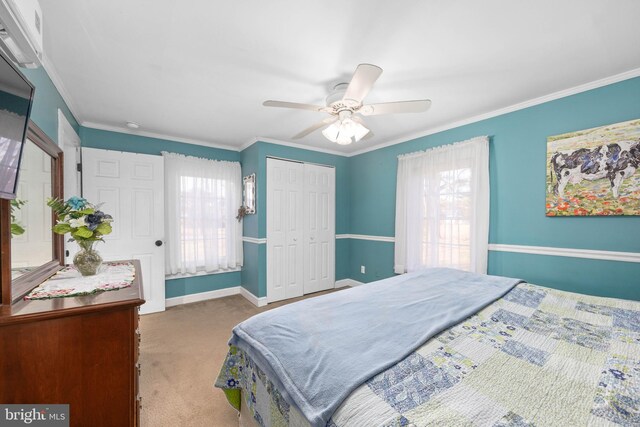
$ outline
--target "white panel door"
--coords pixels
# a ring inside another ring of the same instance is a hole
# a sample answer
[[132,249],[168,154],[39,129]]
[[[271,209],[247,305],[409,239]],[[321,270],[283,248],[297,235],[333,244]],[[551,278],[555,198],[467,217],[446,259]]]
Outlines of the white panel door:
[[17,191],[17,199],[26,202],[20,209],[14,211],[17,219],[17,223],[22,225],[26,231],[22,234],[11,238],[11,268],[21,268],[36,267],[52,260],[52,238],[51,227],[52,220],[51,211],[47,208],[46,199],[51,197],[51,157],[41,150],[32,141],[27,140],[24,147]]
[[81,196],[81,177],[77,167],[80,162],[80,138],[66,118],[62,111],[58,109],[58,142],[64,153],[64,198],[65,200],[73,196]]
[[303,249],[304,257],[304,294],[311,293],[334,288],[335,284],[335,168],[308,164],[304,164],[304,190],[303,215],[304,243]]
[[[64,153],[64,180],[63,184],[64,194],[64,199],[66,200],[73,196],[81,196],[81,173],[78,169],[78,164],[81,164],[80,142],[80,138],[66,118],[62,111],[58,109],[58,143],[61,147]],[[65,262],[69,264],[73,259],[79,248],[76,244],[65,241]]]
[[162,245],[164,237],[164,165],[162,157],[89,148],[82,148],[83,172],[83,196],[92,203],[103,203],[101,209],[114,217],[113,232],[105,237],[105,243],[97,246],[104,260],[115,260],[136,259],[140,260],[145,303],[139,311],[143,314],[165,310],[165,282],[164,249]]
[[303,164],[299,163],[278,160],[268,158],[267,164],[267,301],[271,302],[303,295],[303,267],[302,244],[303,238],[301,213],[302,208]]

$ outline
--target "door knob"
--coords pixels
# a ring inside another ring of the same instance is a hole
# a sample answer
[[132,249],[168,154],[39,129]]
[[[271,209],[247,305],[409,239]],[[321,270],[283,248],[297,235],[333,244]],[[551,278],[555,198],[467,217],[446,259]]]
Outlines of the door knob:
[[297,241],[297,238],[293,238],[293,241]]
[[162,246],[163,243],[162,240],[156,240],[155,243],[155,245],[159,247]]

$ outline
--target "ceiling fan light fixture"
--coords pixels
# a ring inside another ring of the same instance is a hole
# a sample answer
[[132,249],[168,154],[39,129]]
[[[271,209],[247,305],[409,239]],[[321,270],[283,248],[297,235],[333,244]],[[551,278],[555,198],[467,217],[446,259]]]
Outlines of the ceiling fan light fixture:
[[371,131],[360,123],[354,122],[353,123],[353,137],[355,141],[356,142],[361,141],[360,140],[370,132]]
[[330,141],[342,145],[347,145],[358,141],[370,132],[366,127],[359,123],[354,121],[350,118],[346,118],[340,122],[333,123],[322,131],[323,135]]
[[332,124],[323,130],[322,133],[329,141],[333,142],[337,142],[338,137],[340,132],[340,126],[337,122]]
[[335,142],[340,145],[348,145],[352,143],[352,138],[345,135],[339,135]]
[[358,65],[349,83],[340,83],[334,86],[332,93],[326,99],[326,106],[322,106],[292,102],[268,100],[263,103],[264,106],[307,110],[329,114],[331,117],[313,125],[295,135],[292,139],[300,139],[320,129],[329,124],[322,132],[329,141],[343,145],[359,141],[368,135],[374,135],[363,124],[362,116],[372,116],[403,113],[419,113],[428,110],[431,104],[431,100],[425,99],[389,102],[363,105],[363,101],[383,71],[380,67],[370,64],[363,63]]

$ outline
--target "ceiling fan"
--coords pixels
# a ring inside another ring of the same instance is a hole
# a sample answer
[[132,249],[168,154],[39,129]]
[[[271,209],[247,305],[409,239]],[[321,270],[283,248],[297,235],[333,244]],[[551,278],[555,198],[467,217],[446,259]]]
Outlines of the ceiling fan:
[[295,135],[292,139],[300,139],[321,128],[326,127],[322,132],[328,140],[343,145],[348,145],[372,134],[368,128],[364,126],[364,122],[360,116],[367,116],[387,114],[424,112],[430,107],[431,101],[427,99],[423,100],[400,101],[365,105],[361,103],[383,71],[380,67],[369,64],[359,64],[356,69],[349,83],[340,83],[335,86],[332,92],[326,99],[326,106],[322,106],[300,103],[268,100],[263,103],[264,106],[307,110],[326,113],[330,116]]

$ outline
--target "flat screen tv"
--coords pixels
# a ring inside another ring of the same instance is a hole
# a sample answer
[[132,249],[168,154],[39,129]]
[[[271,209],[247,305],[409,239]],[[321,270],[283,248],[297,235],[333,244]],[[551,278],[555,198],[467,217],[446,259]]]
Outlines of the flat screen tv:
[[10,60],[0,52],[0,198],[9,199],[15,199],[21,158],[27,130],[34,92],[34,87]]

